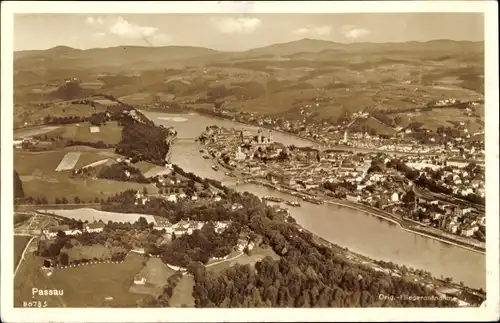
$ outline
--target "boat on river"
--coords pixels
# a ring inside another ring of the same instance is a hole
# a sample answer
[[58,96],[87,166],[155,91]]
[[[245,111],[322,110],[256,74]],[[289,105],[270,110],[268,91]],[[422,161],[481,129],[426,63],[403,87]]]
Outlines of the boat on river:
[[212,168],[214,171],[218,171],[219,169],[220,168],[216,165],[213,165]]
[[203,155],[204,160],[205,159],[209,159],[210,157],[207,155]]
[[275,202],[275,203],[279,203],[284,201],[284,199],[278,197],[270,196],[264,196],[262,199],[266,201]]
[[295,201],[288,201],[284,203],[286,204],[293,207],[299,207],[302,205],[299,202]]
[[307,202],[319,205],[324,204],[324,200],[323,202],[322,200],[310,197],[305,196],[301,198],[303,199],[303,200]]

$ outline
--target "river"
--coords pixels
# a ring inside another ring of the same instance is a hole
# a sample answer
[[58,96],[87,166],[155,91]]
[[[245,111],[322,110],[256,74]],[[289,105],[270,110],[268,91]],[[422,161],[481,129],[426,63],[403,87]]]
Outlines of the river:
[[[317,205],[301,201],[302,206],[298,208],[289,207],[291,214],[302,227],[333,243],[374,259],[388,261],[431,272],[436,277],[452,277],[455,282],[463,282],[466,286],[486,289],[486,274],[485,255],[447,244],[403,230],[398,226],[381,218],[348,208],[329,204]],[[235,179],[224,175],[222,171],[213,171],[211,161],[203,159],[199,150],[203,147],[199,143],[180,140],[172,145],[171,161],[189,172],[193,172],[199,176],[215,179],[239,191],[248,191],[260,197],[267,195],[281,197],[288,200],[295,200],[295,197],[255,184],[241,184],[236,186]],[[215,124],[226,128],[248,129],[256,133],[258,127],[252,127],[227,120],[223,120],[195,114],[171,114],[141,111],[151,120],[158,124],[175,127],[179,138],[197,138],[207,126]],[[305,146],[311,145],[309,141],[279,132],[273,132],[273,139],[286,145]]]

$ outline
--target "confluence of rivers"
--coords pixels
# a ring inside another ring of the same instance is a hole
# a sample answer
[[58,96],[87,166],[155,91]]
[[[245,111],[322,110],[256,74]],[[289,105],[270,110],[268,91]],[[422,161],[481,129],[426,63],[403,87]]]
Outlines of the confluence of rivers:
[[[362,211],[327,203],[318,205],[301,201],[301,207],[290,209],[291,214],[302,227],[332,243],[373,259],[388,261],[431,272],[436,277],[452,277],[455,282],[463,282],[466,286],[486,289],[486,259],[485,255],[442,242],[404,230],[394,223]],[[199,150],[204,146],[195,142],[186,142],[181,140],[172,145],[171,161],[188,172],[192,172],[199,176],[215,179],[241,192],[247,191],[260,197],[273,196],[289,200],[295,200],[291,196],[264,186],[250,183],[241,183],[237,186],[234,178],[224,175],[224,171],[214,171],[210,160],[203,159]],[[179,138],[197,138],[206,127],[214,124],[222,127],[249,130],[256,133],[259,127],[246,125],[228,120],[224,120],[196,114],[173,114],[145,111],[140,111],[156,124],[175,127]],[[284,133],[273,131],[273,139],[286,145],[311,146],[312,142]],[[269,130],[263,129],[265,134]]]

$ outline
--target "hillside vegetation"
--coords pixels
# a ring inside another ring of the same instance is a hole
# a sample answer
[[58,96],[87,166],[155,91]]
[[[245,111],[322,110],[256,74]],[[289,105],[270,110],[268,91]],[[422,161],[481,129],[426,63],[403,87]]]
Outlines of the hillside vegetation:
[[81,50],[61,46],[43,51],[24,51],[15,53],[14,68],[15,120],[21,122],[31,121],[39,113],[41,106],[103,94],[125,99],[128,103],[146,108],[153,105],[157,108],[171,107],[196,109],[199,104],[210,104],[229,109],[267,115],[284,116],[303,109],[320,118],[337,119],[346,111],[350,113],[373,108],[381,113],[397,113],[400,109],[402,118],[406,117],[408,109],[426,106],[429,102],[450,98],[465,101],[482,99],[484,92],[484,43],[443,40],[424,42],[385,43],[358,43],[346,44],[309,39],[303,39],[240,52],[221,52],[205,48],[176,46],[162,47],[141,47],[127,46]]

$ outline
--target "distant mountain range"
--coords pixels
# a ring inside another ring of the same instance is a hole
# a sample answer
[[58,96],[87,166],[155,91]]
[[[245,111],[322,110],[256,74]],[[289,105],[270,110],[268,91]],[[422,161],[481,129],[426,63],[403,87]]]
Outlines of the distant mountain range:
[[181,64],[201,64],[231,60],[255,59],[261,57],[288,57],[294,55],[307,54],[312,55],[327,52],[338,52],[362,54],[366,53],[401,52],[426,52],[447,53],[482,54],[484,50],[484,42],[437,40],[422,42],[415,41],[396,43],[340,43],[328,41],[311,39],[302,39],[296,41],[281,43],[240,52],[224,52],[202,47],[180,46],[153,47],[133,46],[124,46],[104,48],[96,48],[84,50],[77,49],[66,46],[59,46],[45,50],[14,51],[14,70],[45,69],[67,69],[113,67],[127,67],[137,69],[151,69]]

